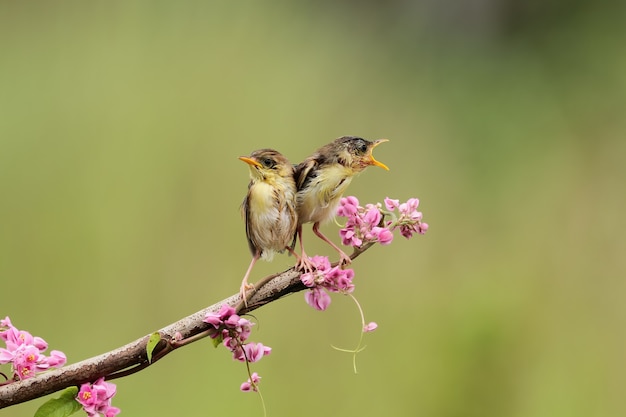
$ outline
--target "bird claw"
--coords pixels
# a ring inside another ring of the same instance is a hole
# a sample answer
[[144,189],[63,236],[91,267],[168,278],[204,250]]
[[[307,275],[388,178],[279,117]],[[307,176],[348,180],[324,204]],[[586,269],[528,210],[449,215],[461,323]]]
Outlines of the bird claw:
[[352,263],[352,259],[348,255],[343,252],[340,252],[340,256],[339,265],[342,266],[346,266],[351,264]]
[[300,257],[300,259],[296,265],[296,268],[301,271],[305,273],[310,273],[317,269],[316,268],[316,267],[312,261],[305,255],[304,255]]
[[254,285],[252,284],[246,283],[242,283],[241,287],[240,288],[240,295],[245,306],[247,307],[246,291],[252,289],[254,289]]

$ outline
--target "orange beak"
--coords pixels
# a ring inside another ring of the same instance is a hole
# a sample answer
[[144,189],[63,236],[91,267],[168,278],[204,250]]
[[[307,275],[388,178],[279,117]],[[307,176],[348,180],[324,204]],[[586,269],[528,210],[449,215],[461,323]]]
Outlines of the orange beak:
[[243,156],[240,156],[242,157],[237,158],[244,162],[248,164],[252,167],[253,166],[257,167],[261,167],[262,165],[257,161],[255,159]]
[[390,169],[384,164],[380,162],[375,159],[372,153],[375,147],[376,147],[380,144],[386,142],[388,142],[388,139],[379,139],[375,141],[374,141],[370,151],[370,164],[373,165],[380,167],[386,170]]

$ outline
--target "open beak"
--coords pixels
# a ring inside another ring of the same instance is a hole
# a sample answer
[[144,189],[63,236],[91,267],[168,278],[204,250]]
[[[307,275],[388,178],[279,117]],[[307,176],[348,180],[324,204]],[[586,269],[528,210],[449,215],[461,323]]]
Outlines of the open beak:
[[255,159],[243,156],[239,156],[241,157],[237,158],[253,167],[261,167],[262,165],[257,161]]
[[384,164],[378,161],[374,158],[373,153],[374,148],[378,146],[380,144],[386,142],[388,142],[388,139],[379,139],[375,141],[374,141],[370,151],[370,160],[371,158],[370,164],[373,165],[380,167],[386,170],[390,169]]

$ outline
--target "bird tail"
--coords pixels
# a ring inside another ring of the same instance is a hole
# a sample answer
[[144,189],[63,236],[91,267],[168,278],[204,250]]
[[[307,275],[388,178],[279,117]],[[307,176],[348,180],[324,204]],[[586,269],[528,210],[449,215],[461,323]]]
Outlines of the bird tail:
[[272,261],[273,257],[274,257],[275,251],[271,250],[263,250],[262,254],[261,255],[261,259],[262,259],[269,262]]

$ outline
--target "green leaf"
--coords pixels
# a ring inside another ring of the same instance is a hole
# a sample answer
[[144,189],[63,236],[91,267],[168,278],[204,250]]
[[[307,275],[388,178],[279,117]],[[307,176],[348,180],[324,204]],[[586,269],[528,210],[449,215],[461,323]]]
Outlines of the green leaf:
[[220,335],[213,339],[212,338],[212,342],[214,346],[214,347],[218,347],[223,341],[223,337],[220,333]]
[[152,355],[154,350],[161,339],[161,336],[159,332],[154,332],[156,333],[151,334],[146,347],[148,363],[152,361]]
[[63,391],[59,398],[55,398],[48,401],[39,407],[34,416],[35,417],[67,417],[82,409],[82,406],[75,398],[78,392],[78,387],[70,387]]

